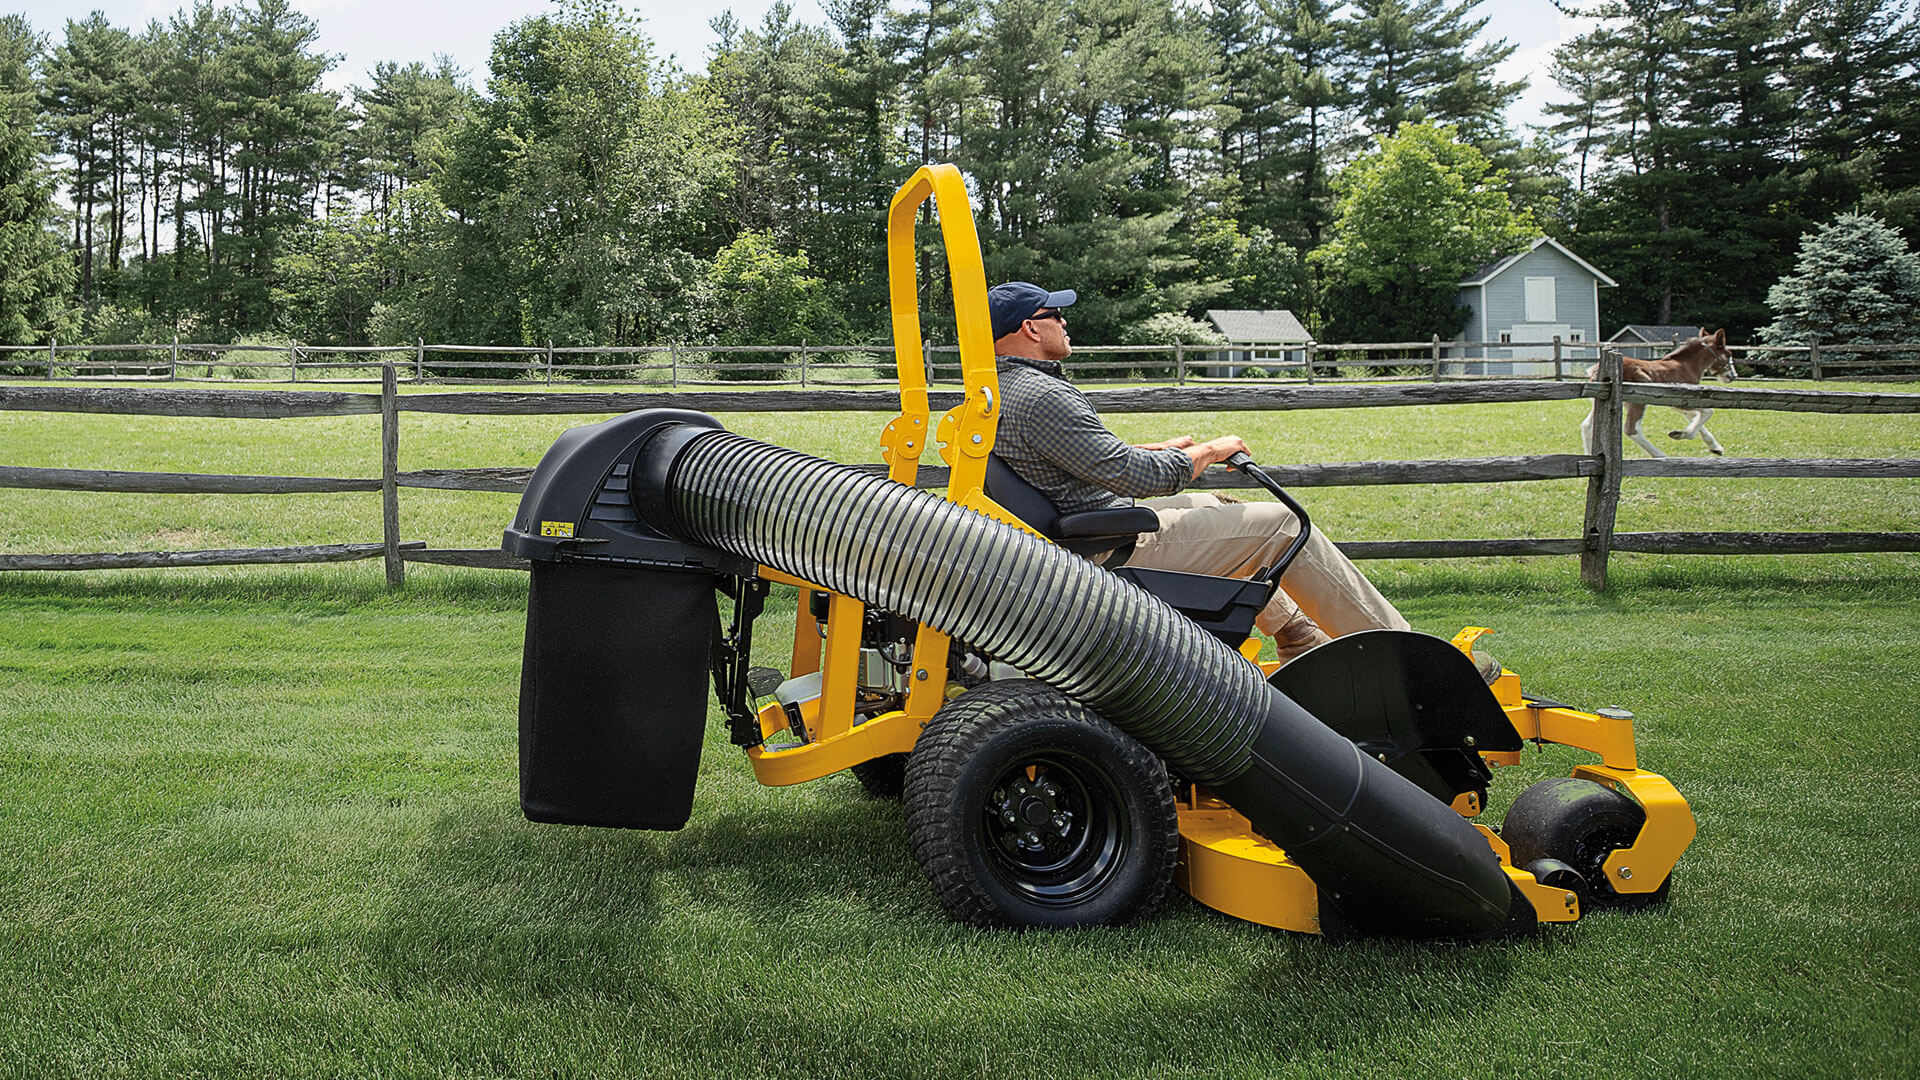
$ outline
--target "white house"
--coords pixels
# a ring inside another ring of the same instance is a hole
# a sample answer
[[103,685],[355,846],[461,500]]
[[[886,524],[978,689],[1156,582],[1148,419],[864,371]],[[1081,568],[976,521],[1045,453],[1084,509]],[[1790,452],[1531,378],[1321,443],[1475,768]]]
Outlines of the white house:
[[1550,237],[1540,236],[1523,252],[1487,265],[1459,282],[1461,303],[1473,312],[1458,338],[1453,354],[1465,358],[1451,367],[1458,373],[1473,375],[1553,375],[1553,339],[1560,338],[1563,361],[1590,362],[1595,356],[1599,335],[1598,289],[1617,286],[1617,282]]

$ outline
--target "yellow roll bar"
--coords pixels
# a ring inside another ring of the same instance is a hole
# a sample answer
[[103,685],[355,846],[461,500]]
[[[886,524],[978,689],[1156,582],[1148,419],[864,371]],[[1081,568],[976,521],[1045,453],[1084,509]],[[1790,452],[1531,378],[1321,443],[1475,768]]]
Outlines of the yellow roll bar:
[[999,398],[983,261],[971,206],[960,171],[950,163],[921,166],[896,192],[889,209],[887,240],[890,303],[902,413],[882,437],[891,478],[911,485],[917,477],[918,459],[937,430],[930,417],[926,368],[918,306],[915,218],[921,205],[932,197],[939,218],[952,288],[965,400],[954,412],[954,450],[949,498],[961,502],[983,486],[986,457],[993,445]]

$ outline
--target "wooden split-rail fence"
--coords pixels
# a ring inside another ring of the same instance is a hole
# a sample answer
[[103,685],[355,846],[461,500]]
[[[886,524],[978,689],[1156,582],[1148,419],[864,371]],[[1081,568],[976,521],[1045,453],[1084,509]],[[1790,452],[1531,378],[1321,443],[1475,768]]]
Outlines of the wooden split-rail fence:
[[[1578,555],[1584,581],[1604,589],[1610,553],[1753,554],[1920,551],[1920,532],[1617,532],[1615,523],[1623,480],[1650,477],[1763,478],[1920,478],[1920,459],[1628,459],[1622,449],[1621,414],[1626,403],[1802,412],[1920,414],[1920,394],[1624,384],[1617,355],[1608,355],[1593,382],[1519,381],[1313,386],[1172,387],[1092,390],[1088,395],[1101,413],[1200,413],[1526,402],[1593,399],[1609,422],[1597,423],[1598,452],[1467,459],[1268,466],[1267,471],[1288,487],[1513,482],[1575,478],[1587,479],[1582,532],[1573,537],[1363,541],[1341,542],[1340,547],[1355,559]],[[249,419],[379,414],[382,470],[378,478],[246,476],[0,466],[0,487],[107,492],[272,494],[380,491],[383,530],[380,541],[275,548],[78,554],[0,554],[0,570],[97,569],[384,559],[388,583],[402,585],[408,562],[492,568],[525,567],[497,549],[438,549],[403,540],[399,491],[412,488],[515,492],[524,489],[532,468],[522,465],[453,470],[400,471],[400,414],[515,415],[607,414],[669,406],[710,412],[837,411],[896,413],[899,397],[890,391],[846,389],[650,392],[533,392],[475,391],[399,394],[396,365],[387,364],[379,392],[88,387],[0,386],[0,410]],[[1200,486],[1249,487],[1244,476],[1209,472]],[[936,411],[960,404],[959,390],[931,393]],[[922,486],[945,486],[945,468],[922,467]]]
[[[553,384],[557,381],[607,380],[682,388],[724,386],[892,386],[893,346],[815,344],[590,346],[429,344],[366,346],[183,343],[176,338],[171,343],[0,345],[0,378],[171,382],[193,379],[310,384],[367,383],[390,364],[403,384]],[[1066,370],[1084,384],[1164,379],[1178,385],[1419,379],[1434,381],[1481,380],[1516,365],[1556,380],[1584,380],[1602,347],[1639,357],[1657,357],[1680,343],[1595,343],[1555,338],[1541,343],[1449,341],[1433,336],[1424,341],[1361,343],[1293,342],[1143,345],[1077,345]],[[1814,343],[1799,345],[1732,345],[1740,364],[1805,371],[1815,380],[1911,378],[1920,344]],[[929,382],[959,378],[958,348],[922,341],[920,352]]]

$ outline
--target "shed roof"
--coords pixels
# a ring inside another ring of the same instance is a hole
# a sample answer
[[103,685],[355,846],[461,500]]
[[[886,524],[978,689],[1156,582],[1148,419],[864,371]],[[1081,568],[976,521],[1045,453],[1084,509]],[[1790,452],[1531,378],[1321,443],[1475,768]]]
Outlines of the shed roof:
[[1696,326],[1659,325],[1650,324],[1627,324],[1609,338],[1607,342],[1636,341],[1652,344],[1670,344],[1676,339],[1683,341],[1699,335],[1703,331]]
[[1484,285],[1522,260],[1544,245],[1549,245],[1594,276],[1602,286],[1616,287],[1618,283],[1557,241],[1544,235],[1534,239],[1526,250],[1484,266],[1458,283],[1462,286]]
[[1232,343],[1304,343],[1312,340],[1311,335],[1290,310],[1283,309],[1208,309],[1207,315],[1221,333]]

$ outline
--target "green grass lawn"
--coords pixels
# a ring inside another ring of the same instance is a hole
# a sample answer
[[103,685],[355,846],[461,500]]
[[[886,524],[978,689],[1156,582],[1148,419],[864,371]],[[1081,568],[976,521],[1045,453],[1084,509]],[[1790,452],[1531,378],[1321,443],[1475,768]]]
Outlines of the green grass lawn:
[[[1636,915],[1602,912],[1524,940],[1486,944],[1328,943],[1236,922],[1180,897],[1142,926],[1077,933],[984,933],[949,924],[907,854],[899,805],[867,798],[846,775],[788,789],[759,788],[712,716],[694,817],[684,832],[659,834],[530,825],[518,814],[514,730],[524,580],[513,573],[420,568],[402,594],[380,588],[377,567],[204,570],[0,578],[0,1076],[1063,1076],[1712,1075],[1909,1076],[1920,1063],[1911,1026],[1920,928],[1913,877],[1920,784],[1911,703],[1920,693],[1920,564],[1884,559],[1714,560],[1627,569],[1607,596],[1592,595],[1554,566],[1400,571],[1390,589],[1421,628],[1493,623],[1499,654],[1537,693],[1636,710],[1642,763],[1673,778],[1701,824],[1666,908]],[[1496,778],[1493,816],[1526,784],[1584,759],[1572,750],[1534,750]]]
[[[1235,922],[1179,896],[1144,925],[1073,933],[982,933],[948,923],[907,853],[899,804],[868,799],[847,775],[786,789],[760,788],[712,714],[693,822],[678,834],[529,825],[517,808],[515,722],[525,577],[414,565],[404,591],[386,591],[378,564],[0,576],[0,1077],[852,1077],[1913,1076],[1920,1068],[1913,1023],[1920,940],[1919,754],[1920,556],[1760,558],[1618,556],[1609,593],[1584,590],[1572,558],[1367,565],[1420,630],[1494,625],[1491,647],[1538,694],[1635,711],[1640,757],[1690,798],[1701,827],[1665,907],[1636,915],[1605,912],[1516,941],[1473,944],[1330,943]],[[208,421],[0,413],[0,462],[17,465],[316,475],[376,475],[376,420]],[[0,490],[0,551],[91,551],[376,539],[374,496],[134,496]],[[1139,439],[1232,427],[1275,462],[1574,452],[1583,405],[1553,404],[1116,420]],[[1920,481],[1629,481],[1622,528],[1914,529]],[[1579,483],[1312,490],[1309,505],[1341,539],[1574,534]],[[1913,418],[1725,412],[1712,425],[1733,454],[1920,457]],[[575,418],[403,417],[402,468],[530,464]],[[455,547],[496,544],[514,496],[405,491],[407,537]],[[734,430],[844,460],[875,460],[876,416],[726,416]],[[1496,778],[1491,819],[1526,785],[1586,759],[1573,750],[1536,749]],[[783,635],[777,609],[762,624],[763,662]]]

